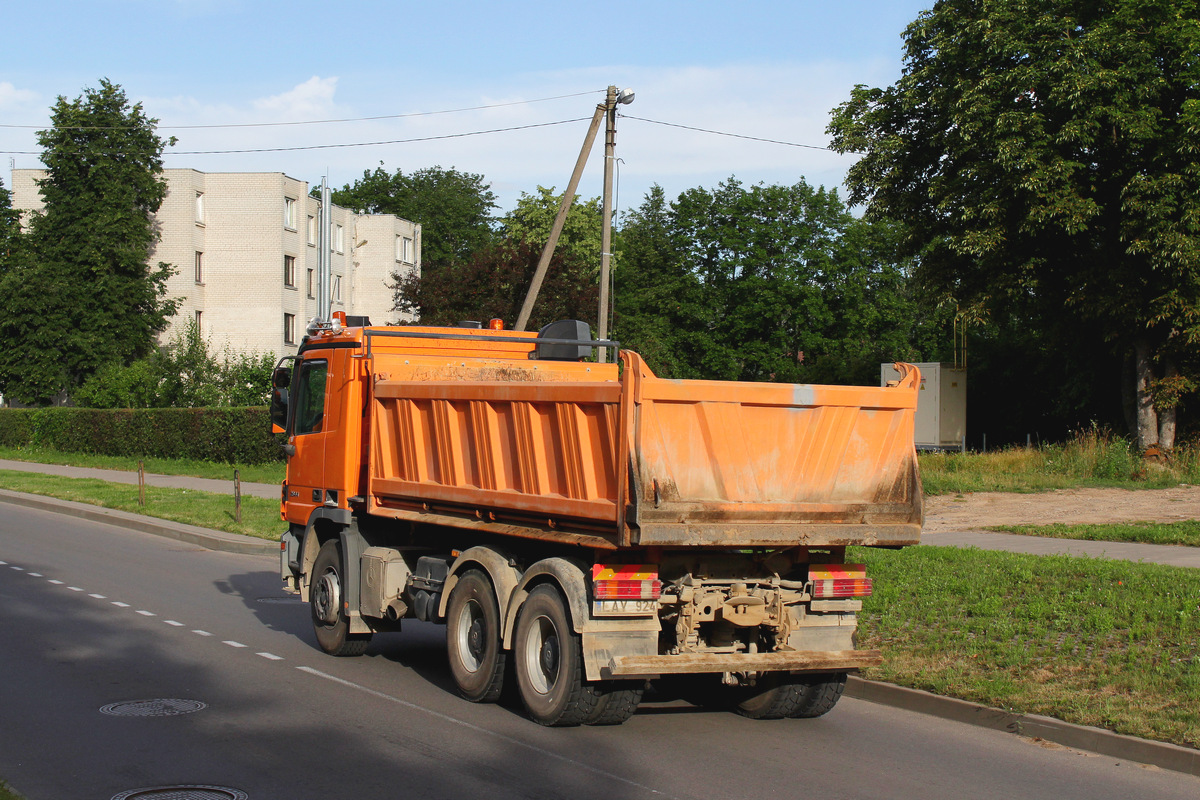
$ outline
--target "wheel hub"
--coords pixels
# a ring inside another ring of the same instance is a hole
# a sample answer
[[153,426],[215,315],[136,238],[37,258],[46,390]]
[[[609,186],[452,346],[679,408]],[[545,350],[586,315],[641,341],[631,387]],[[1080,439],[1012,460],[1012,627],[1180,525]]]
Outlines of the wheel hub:
[[467,647],[471,656],[477,660],[482,659],[484,649],[483,642],[483,622],[479,619],[474,619],[470,625],[467,636]]
[[558,651],[558,647],[557,638],[553,636],[548,636],[543,642],[539,655],[539,663],[543,672],[548,676],[553,676],[557,673]]
[[323,573],[315,585],[313,597],[313,606],[316,617],[325,624],[333,624],[337,622],[340,605],[340,583],[336,572],[330,570]]

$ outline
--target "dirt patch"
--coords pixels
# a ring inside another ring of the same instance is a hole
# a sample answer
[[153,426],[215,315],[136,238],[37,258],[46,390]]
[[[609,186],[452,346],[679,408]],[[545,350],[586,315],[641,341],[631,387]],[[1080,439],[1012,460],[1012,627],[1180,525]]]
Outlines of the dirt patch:
[[927,497],[925,502],[926,520],[924,533],[968,530],[1000,525],[1032,524],[1039,525],[1058,523],[1068,524],[1142,522],[1174,522],[1200,518],[1200,486],[1181,486],[1162,490],[1095,489],[1069,489],[1033,494],[987,492]]

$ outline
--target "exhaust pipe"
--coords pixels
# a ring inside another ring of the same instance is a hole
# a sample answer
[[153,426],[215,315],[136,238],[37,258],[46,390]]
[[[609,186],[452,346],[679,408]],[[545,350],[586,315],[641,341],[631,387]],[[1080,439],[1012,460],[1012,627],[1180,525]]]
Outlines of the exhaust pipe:
[[394,598],[387,606],[385,610],[385,615],[388,620],[394,622],[404,617],[408,611],[408,606],[401,598]]

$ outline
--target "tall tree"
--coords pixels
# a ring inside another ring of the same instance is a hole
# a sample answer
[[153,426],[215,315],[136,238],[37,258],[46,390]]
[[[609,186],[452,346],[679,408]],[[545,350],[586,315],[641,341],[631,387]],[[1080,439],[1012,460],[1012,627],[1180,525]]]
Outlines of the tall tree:
[[[515,323],[540,258],[541,248],[526,242],[501,240],[465,258],[451,262],[437,272],[401,277],[396,285],[397,299],[396,311],[417,317],[421,324],[452,325],[464,320],[486,321],[493,318],[502,319],[509,327]],[[552,258],[530,319],[529,328],[535,330],[550,322],[562,319],[581,319],[594,325],[598,298],[598,288],[592,276],[585,275],[585,269],[562,253],[556,253]]]
[[1047,340],[1097,329],[1129,363],[1128,394],[1136,407],[1135,434],[1139,447],[1172,446],[1178,400],[1196,386],[1182,358],[1200,342],[1200,160],[1195,131],[1200,130],[1200,8],[1196,0],[940,0],[904,33],[905,64],[901,80],[884,90],[859,86],[833,114],[830,130],[834,150],[866,154],[848,172],[851,202],[866,204],[868,215],[897,218],[907,225],[907,252],[919,256],[917,276],[932,290],[1005,321],[1022,320],[1038,326]]
[[437,166],[419,169],[407,174],[399,169],[389,174],[381,165],[372,171],[364,171],[362,179],[331,192],[332,202],[360,213],[387,213],[418,223],[422,226],[422,268],[435,271],[444,264],[468,257],[488,244],[492,238],[496,197],[482,175]]
[[149,352],[177,304],[164,298],[170,265],[148,263],[158,236],[153,217],[165,197],[166,185],[162,178],[162,154],[167,143],[155,133],[156,120],[146,117],[140,104],[130,105],[122,88],[104,79],[97,89],[88,89],[73,101],[60,96],[51,113],[52,128],[37,133],[47,176],[39,182],[45,210],[31,216],[30,253],[0,278],[0,291],[9,310],[0,320],[0,340],[25,344],[0,350],[0,391],[26,403],[47,403],[73,388],[102,366],[113,362],[126,363]]
[[21,234],[19,215],[11,206],[11,194],[0,178],[0,276],[4,271],[10,258],[14,258]]
[[[600,198],[582,200],[576,196],[568,212],[556,249],[570,261],[583,267],[592,275],[598,277],[600,271],[601,251],[601,228],[602,208]],[[538,187],[536,194],[521,193],[515,208],[500,220],[500,230],[508,240],[525,242],[540,248],[545,245],[562,201],[562,193],[554,194],[554,188]]]
[[915,343],[928,345],[931,338],[908,291],[904,266],[895,260],[889,226],[854,219],[834,192],[806,184],[745,186],[732,177],[712,189],[696,188],[684,192],[669,206],[656,186],[640,208],[626,217],[620,239],[621,267],[617,272],[615,336],[635,349],[644,348],[651,366],[675,377],[812,382],[876,382],[880,361],[915,357]]

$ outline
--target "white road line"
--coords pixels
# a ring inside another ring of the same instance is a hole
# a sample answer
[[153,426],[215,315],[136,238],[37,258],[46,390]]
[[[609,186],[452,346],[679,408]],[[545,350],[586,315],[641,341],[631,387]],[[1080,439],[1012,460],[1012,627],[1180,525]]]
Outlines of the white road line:
[[243,648],[247,645],[234,641],[230,640],[226,640],[222,642],[222,643],[234,648]]
[[149,617],[158,616],[153,612],[145,610],[137,610],[137,614]]
[[283,657],[278,656],[267,652],[260,652],[256,655],[272,661],[276,661],[283,660]]
[[174,620],[164,620],[165,624],[170,625],[176,627],[183,627],[185,624]]
[[62,585],[65,583],[64,582],[60,580],[51,579],[47,581],[50,582],[48,583],[55,585]]
[[191,631],[198,636],[212,636],[212,634],[207,631],[197,630]]
[[118,601],[112,601],[112,605],[122,608],[129,608],[130,606],[129,604]]
[[1,561],[0,560],[0,565],[7,565],[8,563],[9,562]]
[[10,565],[10,569],[17,571],[24,571],[24,568],[19,566],[14,565]]
[[412,710],[421,712],[450,723],[464,727],[478,733],[485,734],[537,753],[541,755],[626,785],[675,800],[679,798],[628,779],[509,736],[389,695],[306,666],[298,666],[298,670],[365,693],[374,697],[394,703]]
[[32,577],[36,577],[39,578],[44,576],[40,573],[33,572],[29,572],[28,575]]
[[69,586],[68,589],[72,591],[81,592],[83,591],[83,589],[79,587],[73,586]]
[[89,597],[91,597],[95,599],[106,599],[106,596],[100,594],[92,593],[94,594],[89,594]]

